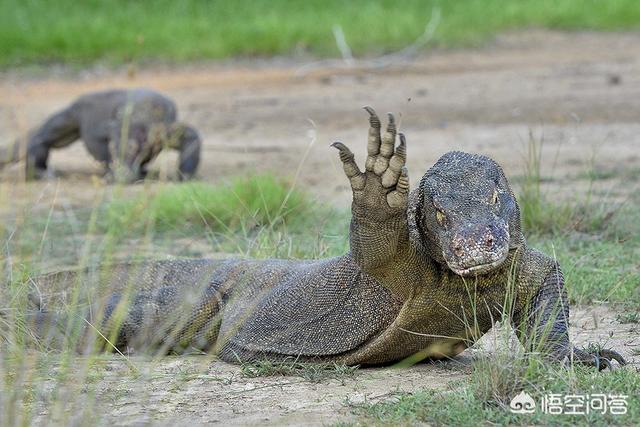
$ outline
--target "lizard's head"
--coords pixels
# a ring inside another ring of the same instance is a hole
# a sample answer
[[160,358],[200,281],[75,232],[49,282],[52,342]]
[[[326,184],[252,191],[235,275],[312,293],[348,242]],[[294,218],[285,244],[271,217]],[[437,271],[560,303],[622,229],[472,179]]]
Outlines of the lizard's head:
[[484,274],[498,267],[506,260],[510,249],[519,246],[523,240],[520,225],[519,209],[512,191],[500,166],[488,157],[460,152],[449,152],[443,156],[424,175],[418,189],[412,196],[409,208],[409,220],[415,223],[412,232],[412,237],[430,257],[442,264],[446,264],[456,274],[467,276]]
[[112,174],[111,179],[124,183],[132,183],[142,178],[140,171],[142,166],[147,162],[144,152],[148,144],[148,133],[149,129],[147,125],[143,123],[131,123],[125,128],[117,123],[112,123],[111,134],[111,143],[109,146],[112,162],[111,169]]

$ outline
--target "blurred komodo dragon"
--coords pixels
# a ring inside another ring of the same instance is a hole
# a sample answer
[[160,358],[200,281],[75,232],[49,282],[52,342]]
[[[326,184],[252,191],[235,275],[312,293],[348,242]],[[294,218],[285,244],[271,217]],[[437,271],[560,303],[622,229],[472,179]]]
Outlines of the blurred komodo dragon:
[[97,161],[103,162],[108,177],[114,177],[128,182],[145,178],[147,164],[155,158],[164,147],[179,150],[179,177],[183,179],[193,177],[199,162],[201,140],[195,129],[177,120],[177,111],[175,103],[164,95],[148,89],[132,89],[128,90],[112,90],[87,94],[80,97],[67,107],[49,117],[44,124],[29,134],[26,149],[18,142],[0,152],[0,166],[21,160],[26,155],[27,178],[41,178],[49,175],[47,165],[50,150],[64,147],[81,138],[89,152]]
[[[87,339],[96,328],[118,349],[179,353],[192,350],[212,352],[231,362],[260,359],[342,362],[348,364],[372,365],[404,360],[452,357],[463,351],[501,319],[510,318],[524,347],[555,361],[571,361],[601,368],[610,367],[613,359],[624,365],[624,359],[613,350],[584,351],[571,346],[568,333],[569,308],[560,267],[555,260],[529,247],[522,234],[518,204],[500,166],[485,156],[452,151],[444,155],[425,173],[417,189],[409,193],[405,137],[400,133],[397,148],[395,120],[390,113],[388,126],[381,137],[379,118],[371,108],[365,107],[371,117],[365,171],[361,173],[350,150],[340,142],[335,143],[353,192],[349,253],[335,258],[305,261],[283,260],[175,260],[122,264],[82,273],[60,272],[36,278],[40,310],[34,316],[39,337],[52,341],[60,336],[60,316],[49,310],[74,293],[71,285],[76,279],[92,305],[80,303],[79,345],[85,350],[102,344]],[[88,287],[91,277],[98,277],[97,288]]]

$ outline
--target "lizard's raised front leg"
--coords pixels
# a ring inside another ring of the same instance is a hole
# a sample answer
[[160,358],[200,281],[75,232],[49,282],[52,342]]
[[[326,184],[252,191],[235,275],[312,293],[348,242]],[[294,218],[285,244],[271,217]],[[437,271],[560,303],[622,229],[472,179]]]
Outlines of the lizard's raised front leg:
[[406,143],[404,135],[399,134],[400,144],[395,148],[396,127],[393,115],[389,114],[388,126],[382,137],[380,133],[381,125],[380,120],[372,108],[364,107],[370,116],[370,126],[368,140],[368,156],[366,161],[365,172],[361,172],[354,160],[354,154],[341,142],[331,144],[339,150],[345,173],[349,179],[353,193],[352,216],[350,231],[350,246],[352,256],[362,270],[375,276],[378,269],[393,261],[401,246],[408,244],[407,211],[409,184],[406,166]]
[[570,343],[568,330],[569,326],[569,306],[562,273],[557,263],[547,274],[543,284],[527,307],[520,312],[516,312],[512,320],[515,329],[520,340],[528,351],[539,352],[548,360],[567,361],[595,367],[600,370],[607,368],[612,368],[611,361],[615,360],[622,365],[627,363],[619,353],[609,349],[605,349],[594,351],[586,351],[575,348]]

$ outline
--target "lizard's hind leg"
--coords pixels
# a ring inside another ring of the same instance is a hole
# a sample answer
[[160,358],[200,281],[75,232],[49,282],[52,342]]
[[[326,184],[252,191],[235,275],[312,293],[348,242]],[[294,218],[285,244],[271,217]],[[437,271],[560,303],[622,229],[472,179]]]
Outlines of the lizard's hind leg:
[[163,286],[150,291],[140,291],[128,302],[124,301],[121,294],[113,294],[106,306],[102,331],[102,335],[112,334],[113,343],[119,350],[148,352],[164,354],[170,353],[199,352],[207,351],[214,346],[218,335],[220,322],[219,315],[223,298],[217,287],[215,282],[199,292],[180,292],[176,286]]
[[48,157],[50,149],[64,147],[77,140],[80,136],[80,128],[76,113],[74,108],[69,107],[54,114],[47,119],[43,125],[36,130],[30,135],[27,150],[27,178],[39,178],[46,174]]

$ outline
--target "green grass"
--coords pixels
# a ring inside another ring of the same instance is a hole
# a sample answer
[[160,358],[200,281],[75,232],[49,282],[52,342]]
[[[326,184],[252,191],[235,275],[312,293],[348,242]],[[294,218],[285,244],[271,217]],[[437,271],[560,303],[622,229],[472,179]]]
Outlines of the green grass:
[[524,174],[512,183],[517,185],[518,197],[521,213],[522,226],[525,233],[531,235],[541,235],[568,234],[572,232],[598,233],[607,230],[613,218],[618,214],[622,207],[621,203],[616,203],[605,199],[594,201],[593,186],[594,182],[600,179],[599,171],[592,165],[581,175],[585,177],[589,183],[588,189],[583,193],[579,193],[562,201],[551,200],[543,190],[543,184],[555,180],[542,174],[542,156],[544,141],[536,138],[530,133],[527,148],[527,153],[524,164]]
[[622,324],[635,324],[640,323],[640,312],[630,311],[623,313],[617,315],[616,320],[620,322]]
[[161,0],[149,1],[101,0],[84,1],[60,0],[53,2],[45,0],[0,0],[0,65],[7,66],[23,64],[59,62],[86,64],[97,61],[122,62],[155,59],[177,61],[252,56],[290,55],[302,52],[323,56],[340,56],[331,30],[336,24],[342,27],[348,44],[356,55],[384,53],[401,48],[411,43],[423,33],[435,7],[439,8],[441,18],[432,39],[435,46],[455,46],[481,43],[498,32],[513,29],[536,27],[556,29],[584,29],[613,30],[637,28],[640,24],[640,4],[633,0],[600,1],[596,0],[410,0],[399,2],[391,0],[365,1],[310,0],[305,2],[290,0],[248,0],[226,1],[188,0],[181,1]]
[[317,204],[304,193],[293,188],[291,183],[270,175],[260,175],[232,179],[222,184],[212,185],[201,182],[169,183],[151,187],[130,199],[118,195],[94,208],[76,209],[72,213],[45,209],[35,209],[28,212],[19,212],[20,218],[5,219],[4,236],[12,236],[6,248],[31,270],[47,269],[62,265],[71,266],[113,257],[118,254],[143,258],[171,255],[185,257],[201,257],[214,252],[236,254],[253,257],[310,258],[326,257],[343,253],[347,250],[348,213]]
[[286,222],[293,222],[309,214],[312,209],[311,204],[302,193],[293,189],[285,182],[270,175],[263,175],[235,179],[223,185],[215,186],[200,182],[177,184],[167,184],[151,195],[146,193],[134,199],[113,201],[108,208],[106,226],[111,229],[118,229],[130,232],[134,229],[141,231],[151,226],[154,230],[165,231],[178,228],[193,227],[215,231],[229,231],[262,227],[273,227]]
[[[514,186],[520,208],[523,230],[530,245],[557,259],[563,270],[571,303],[585,304],[604,301],[624,303],[628,305],[640,307],[640,268],[637,263],[640,253],[640,191],[630,191],[624,203],[607,197],[597,197],[593,191],[593,184],[599,178],[593,165],[580,176],[588,182],[586,191],[561,200],[553,200],[543,189],[543,184],[551,179],[541,173],[543,142],[530,135],[528,143],[523,175]],[[621,182],[627,178],[623,175],[619,177]]]
[[[640,373],[630,368],[617,370],[610,373],[597,373],[592,370],[578,367],[568,369],[542,364],[534,358],[524,359],[502,354],[495,357],[476,359],[470,380],[459,382],[445,391],[425,390],[410,394],[401,393],[386,401],[374,404],[353,405],[352,410],[358,417],[357,422],[362,425],[414,425],[418,424],[467,426],[488,425],[561,425],[565,426],[582,425],[602,426],[617,425],[634,425],[640,417]],[[588,395],[595,393],[627,395],[627,415],[619,415],[592,413],[588,415],[570,415],[542,414],[540,408],[541,397],[550,393]],[[517,394],[523,390],[534,398],[537,410],[534,414],[513,414],[509,409],[509,402]]]
[[625,241],[607,240],[598,235],[566,234],[559,237],[548,236],[539,236],[528,241],[532,246],[550,255],[555,256],[563,269],[570,302],[579,304],[600,303],[606,301],[631,304],[640,307],[640,268],[637,262],[640,255],[640,243],[638,237]]
[[[213,252],[236,253],[256,258],[274,257],[287,258],[319,258],[344,253],[347,247],[347,237],[344,232],[347,228],[349,219],[347,214],[317,203],[305,193],[295,189],[291,183],[270,175],[259,175],[232,179],[226,183],[214,186],[199,182],[163,185],[158,190],[130,199],[117,198],[105,206],[103,213],[98,220],[98,228],[119,243],[134,236],[150,239],[153,245],[161,247],[172,245],[176,238],[205,240]],[[180,255],[198,256],[198,253]]]

